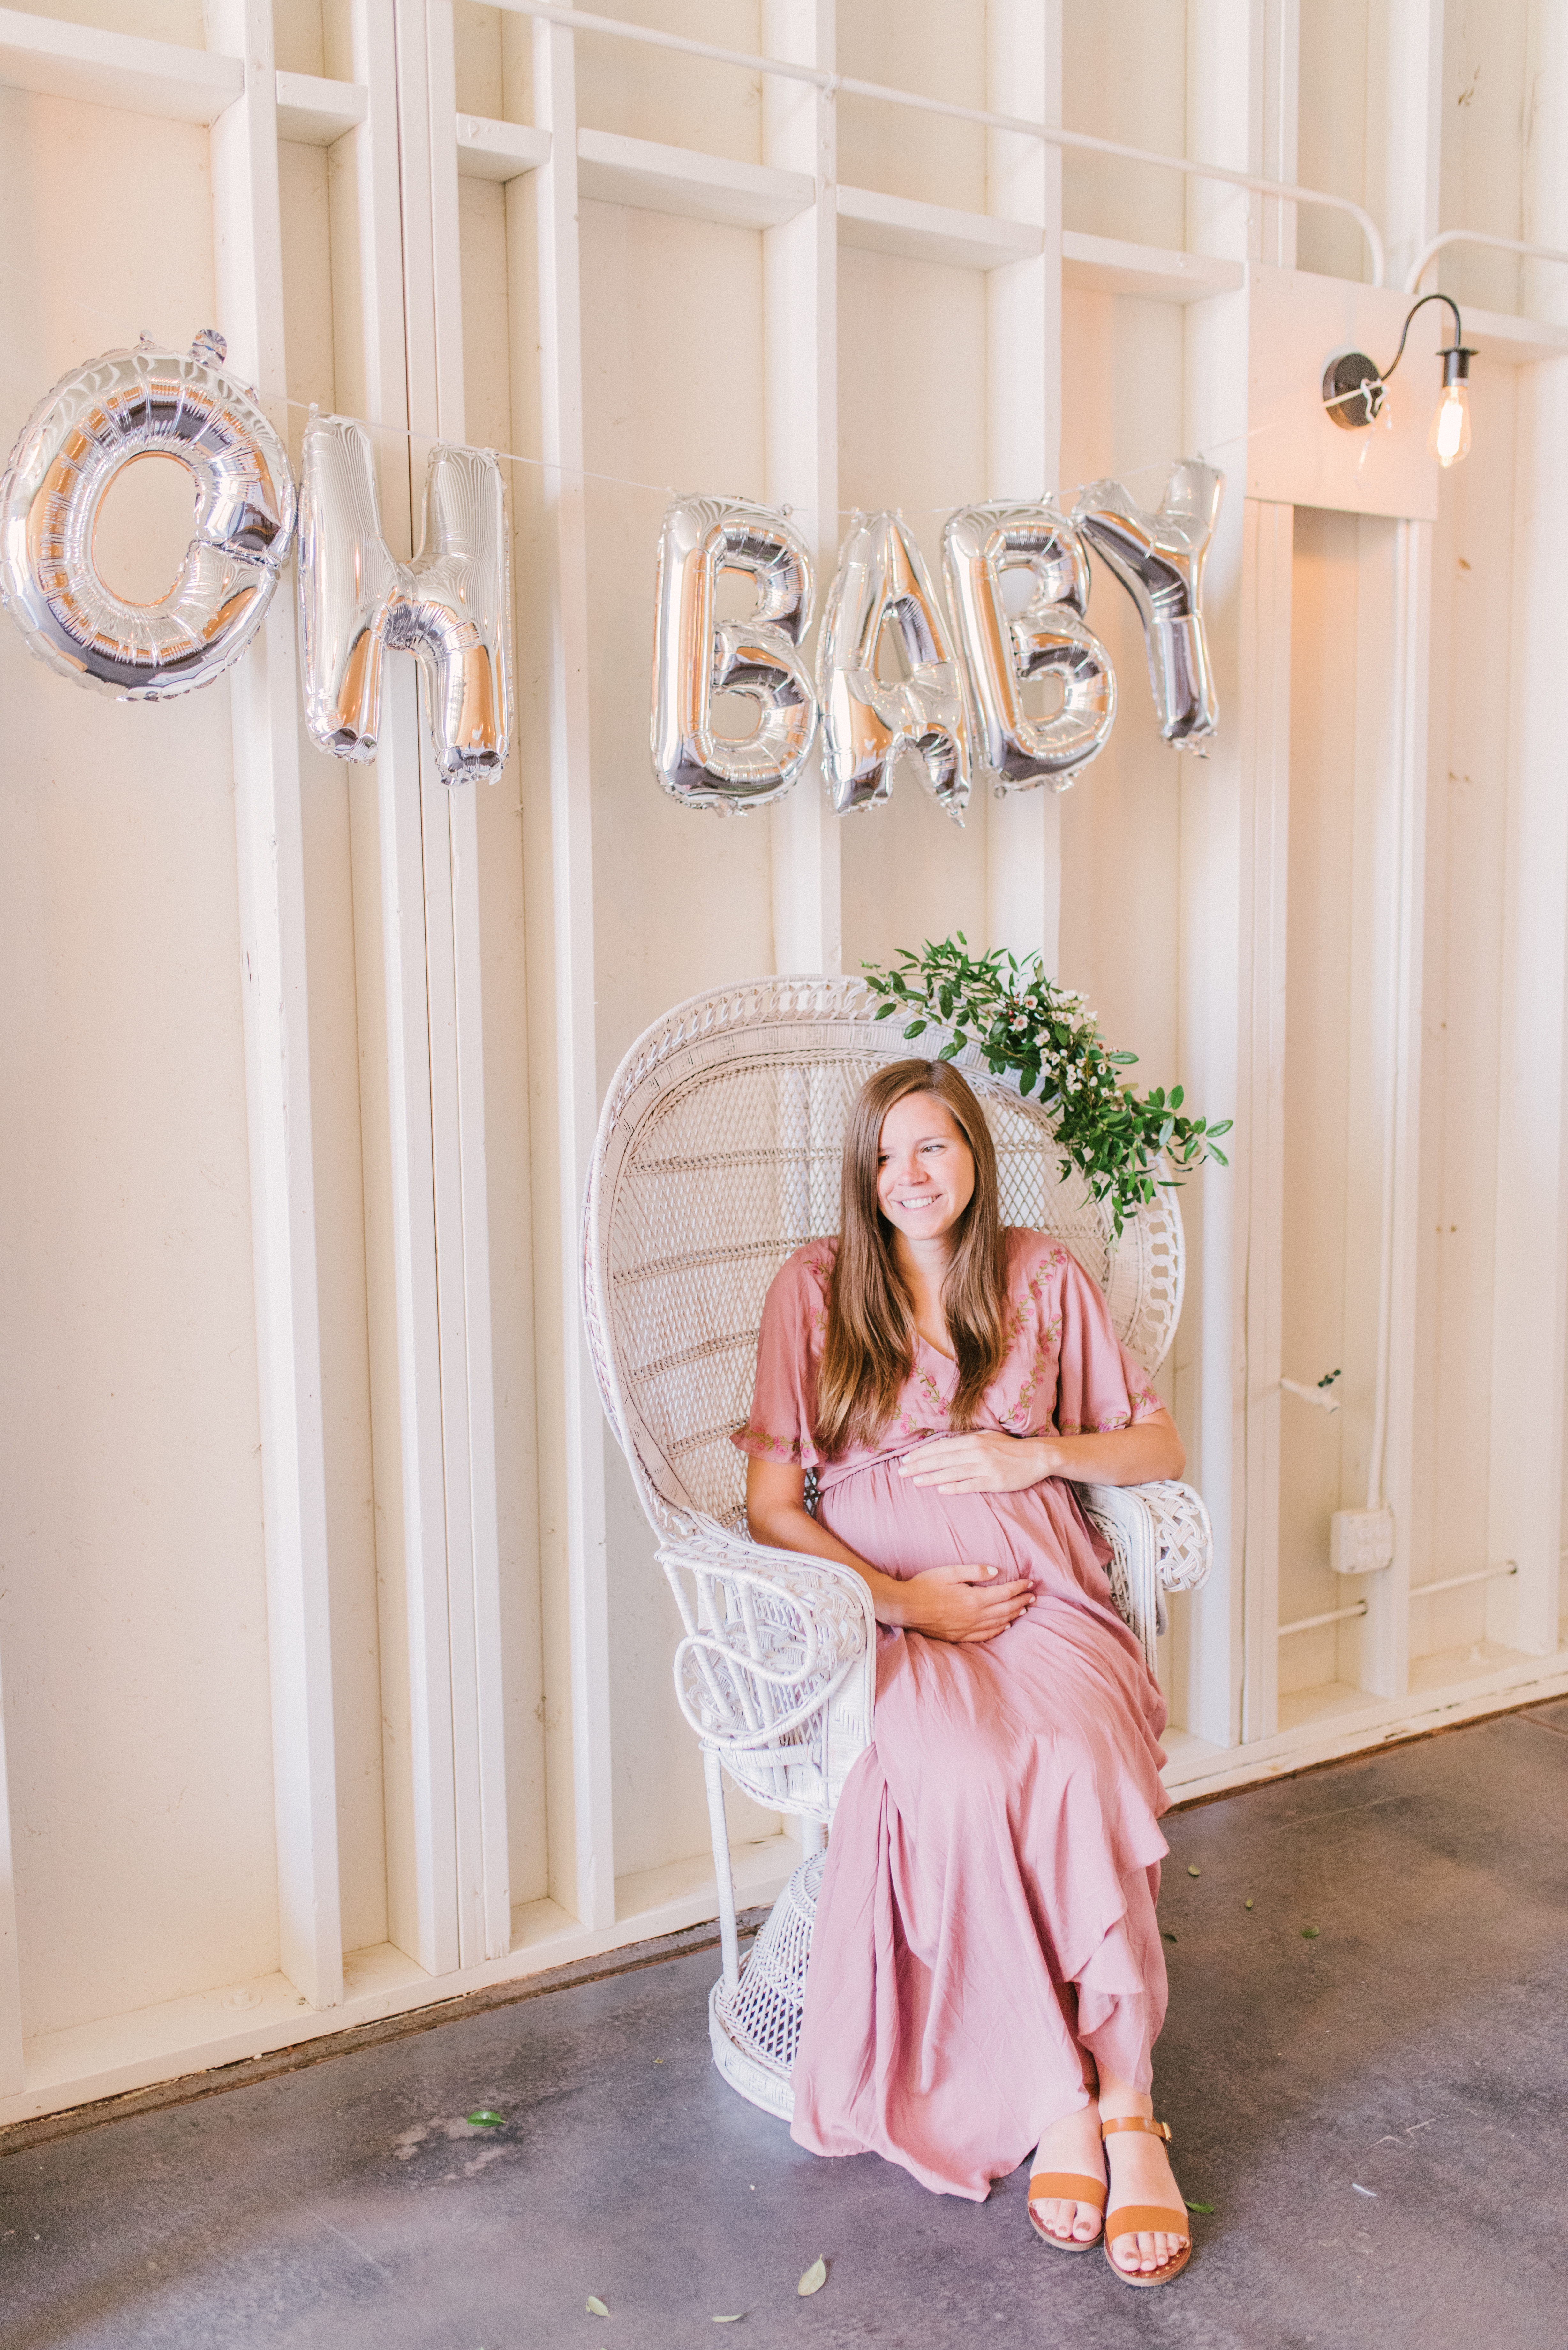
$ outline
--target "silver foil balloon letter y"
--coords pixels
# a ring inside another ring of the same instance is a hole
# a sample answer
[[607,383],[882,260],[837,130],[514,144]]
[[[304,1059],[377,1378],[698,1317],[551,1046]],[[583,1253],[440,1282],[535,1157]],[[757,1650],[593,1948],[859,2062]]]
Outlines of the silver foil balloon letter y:
[[[809,752],[819,714],[811,677],[799,648],[811,619],[812,573],[805,544],[785,517],[769,509],[724,499],[682,498],[667,510],[661,529],[656,586],[656,632],[650,743],[655,774],[666,791],[687,806],[730,812],[775,802],[792,787]],[[724,572],[745,577],[754,590],[753,609],[742,620],[721,620],[714,612],[718,582]],[[713,704],[719,696],[738,697],[757,706],[755,729],[743,738],[716,732]]]
[[[1115,721],[1117,693],[1111,658],[1085,621],[1090,583],[1088,560],[1077,531],[1052,504],[977,505],[955,511],[943,530],[943,559],[949,598],[966,662],[976,714],[976,762],[992,774],[999,795],[1045,785],[1060,793],[1105,746]],[[1033,717],[1024,708],[1024,687],[1043,679],[1056,680],[1063,688],[1062,706],[1051,715]],[[1004,583],[1009,574],[1025,576],[1033,592],[1017,611],[1006,609]]]
[[[961,826],[971,786],[971,757],[965,696],[945,617],[918,548],[901,520],[890,513],[858,518],[843,547],[825,615],[817,658],[818,691],[824,712],[824,768],[836,813],[878,805],[888,797],[899,763],[909,758],[939,804]],[[895,630],[909,673],[901,682],[884,681],[877,670],[878,647],[885,625]]]
[[420,553],[410,565],[396,561],[382,537],[368,432],[353,420],[313,417],[306,429],[300,515],[299,588],[306,725],[317,746],[345,760],[368,762],[376,756],[384,650],[414,653],[426,675],[433,746],[442,781],[496,778],[509,750],[512,690],[510,565],[504,492],[496,459],[489,452],[436,443],[430,456]]
[[1197,461],[1180,461],[1172,467],[1159,510],[1152,514],[1135,506],[1123,484],[1111,479],[1088,485],[1075,508],[1073,520],[1131,595],[1144,627],[1155,707],[1164,740],[1202,754],[1218,727],[1218,706],[1202,612],[1202,568],[1217,520],[1223,486],[1223,475]]

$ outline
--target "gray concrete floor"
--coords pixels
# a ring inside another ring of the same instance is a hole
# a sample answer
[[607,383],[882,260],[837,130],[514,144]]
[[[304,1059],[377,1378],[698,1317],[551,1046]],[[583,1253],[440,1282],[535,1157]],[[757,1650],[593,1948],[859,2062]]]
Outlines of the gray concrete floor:
[[[1158,2056],[1158,2095],[1185,2194],[1215,2208],[1195,2220],[1196,2257],[1173,2287],[1135,2298],[1096,2255],[1073,2261],[1033,2242],[1021,2170],[980,2206],[932,2196],[879,2159],[815,2160],[722,2085],[707,2056],[704,2000],[716,1963],[706,1951],[507,2005],[241,2087],[45,2141],[0,2141],[0,2339],[8,2350],[535,2350],[738,2349],[1135,2345],[1234,2350],[1548,2350],[1568,2345],[1568,1700],[1216,1802],[1173,1817],[1164,1900],[1173,1998]],[[826,2288],[802,2301],[795,2281],[820,2253],[829,2263]],[[483,2106],[505,2116],[501,2130],[472,2129],[462,2117]]]

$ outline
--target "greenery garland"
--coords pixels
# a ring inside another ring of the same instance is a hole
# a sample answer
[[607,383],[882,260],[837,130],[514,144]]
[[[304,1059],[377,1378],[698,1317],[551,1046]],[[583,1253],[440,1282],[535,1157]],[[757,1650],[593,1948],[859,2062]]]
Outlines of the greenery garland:
[[[926,943],[919,955],[905,949],[893,967],[863,964],[868,988],[884,1000],[877,1019],[913,1013],[903,1033],[911,1041],[935,1023],[954,1030],[937,1057],[950,1061],[973,1041],[992,1074],[1017,1071],[1021,1094],[1038,1092],[1042,1105],[1054,1112],[1057,1139],[1096,1200],[1108,1202],[1117,1238],[1127,1216],[1208,1159],[1229,1164],[1215,1139],[1230,1130],[1232,1120],[1211,1123],[1182,1115],[1183,1089],[1156,1087],[1142,1096],[1118,1074],[1137,1061],[1131,1052],[1108,1050],[1080,993],[1063,989],[1048,977],[1038,954],[1021,962],[1004,949],[972,959],[961,931],[952,939]],[[1157,1172],[1161,1156],[1174,1172]]]

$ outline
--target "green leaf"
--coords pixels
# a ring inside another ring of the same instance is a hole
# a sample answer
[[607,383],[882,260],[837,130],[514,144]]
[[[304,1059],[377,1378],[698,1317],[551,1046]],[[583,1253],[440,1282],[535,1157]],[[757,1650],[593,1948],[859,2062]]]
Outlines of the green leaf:
[[1188,1873],[1190,1877],[1196,1878],[1199,1877],[1201,1872],[1199,1866],[1195,1865],[1189,1865]]
[[1308,1926],[1301,1929],[1302,1938],[1309,1939],[1318,1939],[1320,1935],[1320,1929],[1315,1926]]
[[589,2294],[586,2303],[587,2313],[600,2316],[607,2316],[610,2314],[607,2308],[597,2294]]
[[1215,2208],[1212,2204],[1184,2198],[1186,2208],[1190,2211],[1207,2216],[1212,2214]]
[[875,1016],[877,1021],[890,1017],[896,1013],[898,1007],[895,1000],[890,999],[879,1007]]
[[798,2296],[805,2297],[815,2294],[822,2289],[827,2281],[827,2270],[825,2258],[819,2256],[800,2278],[796,2288]]
[[906,1039],[911,1039],[922,1034],[929,1024],[925,1019],[918,1019],[906,1027],[903,1033]]
[[939,1061],[945,1062],[954,1059],[962,1048],[961,1044],[957,1039],[953,1039],[941,1047],[937,1056]]
[[492,2109],[480,2109],[467,2115],[465,2118],[471,2126],[491,2128],[504,2126],[504,2117],[499,2113]]

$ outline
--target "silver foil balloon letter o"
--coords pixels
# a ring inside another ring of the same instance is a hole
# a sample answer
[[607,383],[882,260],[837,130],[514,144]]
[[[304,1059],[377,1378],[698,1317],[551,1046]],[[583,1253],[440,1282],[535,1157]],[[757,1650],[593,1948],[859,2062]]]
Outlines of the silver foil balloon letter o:
[[[967,716],[961,676],[939,600],[914,540],[897,515],[882,513],[857,520],[844,546],[826,609],[817,658],[817,683],[824,716],[824,764],[835,809],[841,814],[887,800],[899,763],[909,757],[940,806],[961,825],[970,792],[971,762]],[[902,682],[885,682],[877,671],[878,648],[885,624],[896,631],[909,673]]]
[[368,432],[351,419],[313,417],[306,430],[300,527],[299,582],[306,724],[317,746],[345,760],[366,762],[376,757],[383,654],[387,649],[416,654],[427,680],[433,745],[441,779],[448,783],[498,776],[509,750],[512,690],[510,568],[504,493],[496,459],[485,452],[437,443],[429,457],[420,552],[410,565],[396,561],[382,537]]
[[[774,802],[792,787],[810,750],[819,713],[811,678],[798,647],[811,619],[812,577],[805,544],[783,515],[765,508],[718,499],[689,498],[676,503],[665,514],[658,558],[655,650],[650,741],[655,773],[667,792],[688,806],[729,812]],[[742,620],[721,620],[714,613],[718,581],[724,572],[744,575],[755,589],[754,609]],[[728,694],[756,704],[755,730],[742,738],[720,734],[714,727],[714,699]]]
[[1073,520],[1131,595],[1144,627],[1154,702],[1163,740],[1203,754],[1218,725],[1218,707],[1202,613],[1201,586],[1204,563],[1217,519],[1224,483],[1221,473],[1194,460],[1174,464],[1159,510],[1151,514],[1136,506],[1120,483],[1108,479],[1087,486],[1075,508]]
[[[223,338],[206,329],[186,357],[144,346],[90,359],[62,379],[34,411],[0,480],[0,599],[10,607],[33,653],[77,682],[125,701],[153,701],[210,684],[240,655],[260,625],[289,550],[295,521],[295,492],[284,446],[253,397],[222,374]],[[177,580],[159,603],[144,606],[123,600],[104,583],[93,557],[93,534],[105,493],[126,464],[154,453],[179,460],[193,476],[194,530]]]
[[[1075,527],[1048,503],[1032,505],[987,504],[962,508],[950,516],[944,530],[943,556],[949,599],[967,664],[977,719],[976,761],[992,774],[1000,794],[1046,785],[1062,792],[1104,747],[1115,721],[1117,690],[1110,657],[1085,621],[1090,582],[1088,558]],[[1043,679],[1059,680],[1064,695],[1061,708],[1050,716],[1032,717],[1024,708],[1024,686]],[[1033,590],[1020,610],[1008,614],[1004,582],[1022,572]]]

